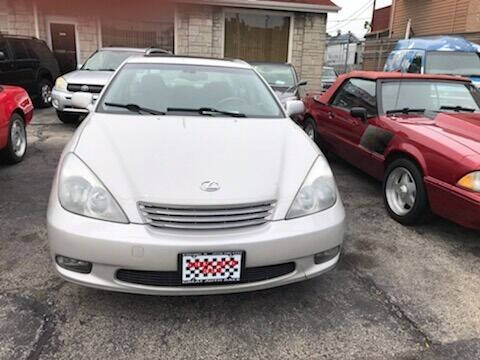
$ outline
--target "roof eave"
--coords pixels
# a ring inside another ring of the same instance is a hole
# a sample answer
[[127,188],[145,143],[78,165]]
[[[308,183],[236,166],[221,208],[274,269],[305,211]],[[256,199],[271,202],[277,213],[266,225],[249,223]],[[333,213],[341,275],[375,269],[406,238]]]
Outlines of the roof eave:
[[269,0],[192,0],[179,0],[179,2],[195,4],[209,5],[224,6],[242,8],[264,9],[299,12],[316,13],[327,13],[331,12],[334,13],[341,10],[341,8],[337,6],[319,5],[302,3],[284,2]]

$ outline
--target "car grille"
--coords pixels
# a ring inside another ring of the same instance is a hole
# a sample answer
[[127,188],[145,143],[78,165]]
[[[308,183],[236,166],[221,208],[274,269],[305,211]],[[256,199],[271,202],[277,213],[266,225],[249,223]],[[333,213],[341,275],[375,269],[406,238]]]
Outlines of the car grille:
[[[98,85],[94,85],[76,84],[68,84],[67,89],[68,91],[73,92],[84,92],[95,93],[99,93],[102,91],[103,87],[104,86]],[[82,90],[82,86],[83,88],[84,86],[88,87],[88,90]]]
[[[180,272],[168,272],[144,271],[120,269],[116,274],[116,278],[123,282],[147,286],[164,287],[169,287],[192,286],[182,284],[182,277]],[[244,268],[242,274],[241,279],[239,283],[250,283],[263,281],[275,278],[289,274],[295,271],[295,263],[292,262],[283,264],[270,266],[260,267]],[[217,284],[208,283],[202,286],[222,285],[221,283]]]
[[229,229],[261,225],[269,221],[271,218],[275,203],[273,202],[261,202],[263,203],[248,204],[232,206],[213,206],[204,207],[166,206],[144,203],[139,203],[139,209],[144,220],[148,224],[157,228],[186,229],[191,230]]

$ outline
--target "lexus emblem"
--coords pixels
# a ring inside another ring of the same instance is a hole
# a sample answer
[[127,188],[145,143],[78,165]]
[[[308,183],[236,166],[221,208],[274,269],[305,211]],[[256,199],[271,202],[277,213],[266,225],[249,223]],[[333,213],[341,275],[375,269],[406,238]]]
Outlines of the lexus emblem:
[[206,181],[202,183],[200,187],[202,191],[209,192],[215,192],[219,190],[220,190],[220,186],[217,182],[211,181]]
[[81,86],[81,91],[84,92],[89,92],[89,90],[90,90],[88,85],[85,85]]

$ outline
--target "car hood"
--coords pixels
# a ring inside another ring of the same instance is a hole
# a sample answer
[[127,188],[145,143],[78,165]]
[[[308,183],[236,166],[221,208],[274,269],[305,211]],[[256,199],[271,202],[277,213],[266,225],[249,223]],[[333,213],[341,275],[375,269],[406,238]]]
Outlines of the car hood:
[[115,73],[111,71],[94,71],[79,70],[63,75],[63,77],[67,83],[92,85],[105,86],[113,75]]
[[[112,193],[129,217],[132,222],[141,222],[137,207],[137,202],[148,202],[166,205],[224,205],[243,204],[275,200],[277,204],[274,219],[284,218],[294,198],[319,152],[313,144],[294,123],[286,119],[255,119],[149,116],[97,114],[90,116],[74,151],[94,172]],[[222,188],[216,192],[204,192],[200,187],[204,181],[216,181]]]
[[[411,116],[403,118],[402,121],[405,125],[409,123],[416,126],[423,125],[422,128],[426,127],[438,135],[442,136],[439,141],[446,138],[455,143],[457,147],[459,145],[469,149],[472,155],[475,154],[480,154],[480,114],[462,113],[438,113],[432,120],[417,116],[411,117]],[[418,131],[424,133],[423,129]]]

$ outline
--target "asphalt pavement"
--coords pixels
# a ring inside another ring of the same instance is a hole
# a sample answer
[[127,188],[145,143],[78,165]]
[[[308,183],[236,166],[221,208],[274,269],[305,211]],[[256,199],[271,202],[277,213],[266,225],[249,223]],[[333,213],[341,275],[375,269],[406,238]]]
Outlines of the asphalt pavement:
[[407,228],[392,221],[384,210],[380,184],[337,158],[330,159],[346,207],[348,227],[343,258],[337,269],[314,280],[270,290],[236,295],[198,297],[157,297],[105,292],[66,283],[53,273],[48,252],[45,215],[51,184],[62,148],[74,133],[75,127],[59,123],[52,110],[36,111],[34,120],[28,131],[30,144],[25,162],[15,166],[0,165],[0,359],[325,359],[480,359],[480,233],[468,230],[438,218],[421,227]]

